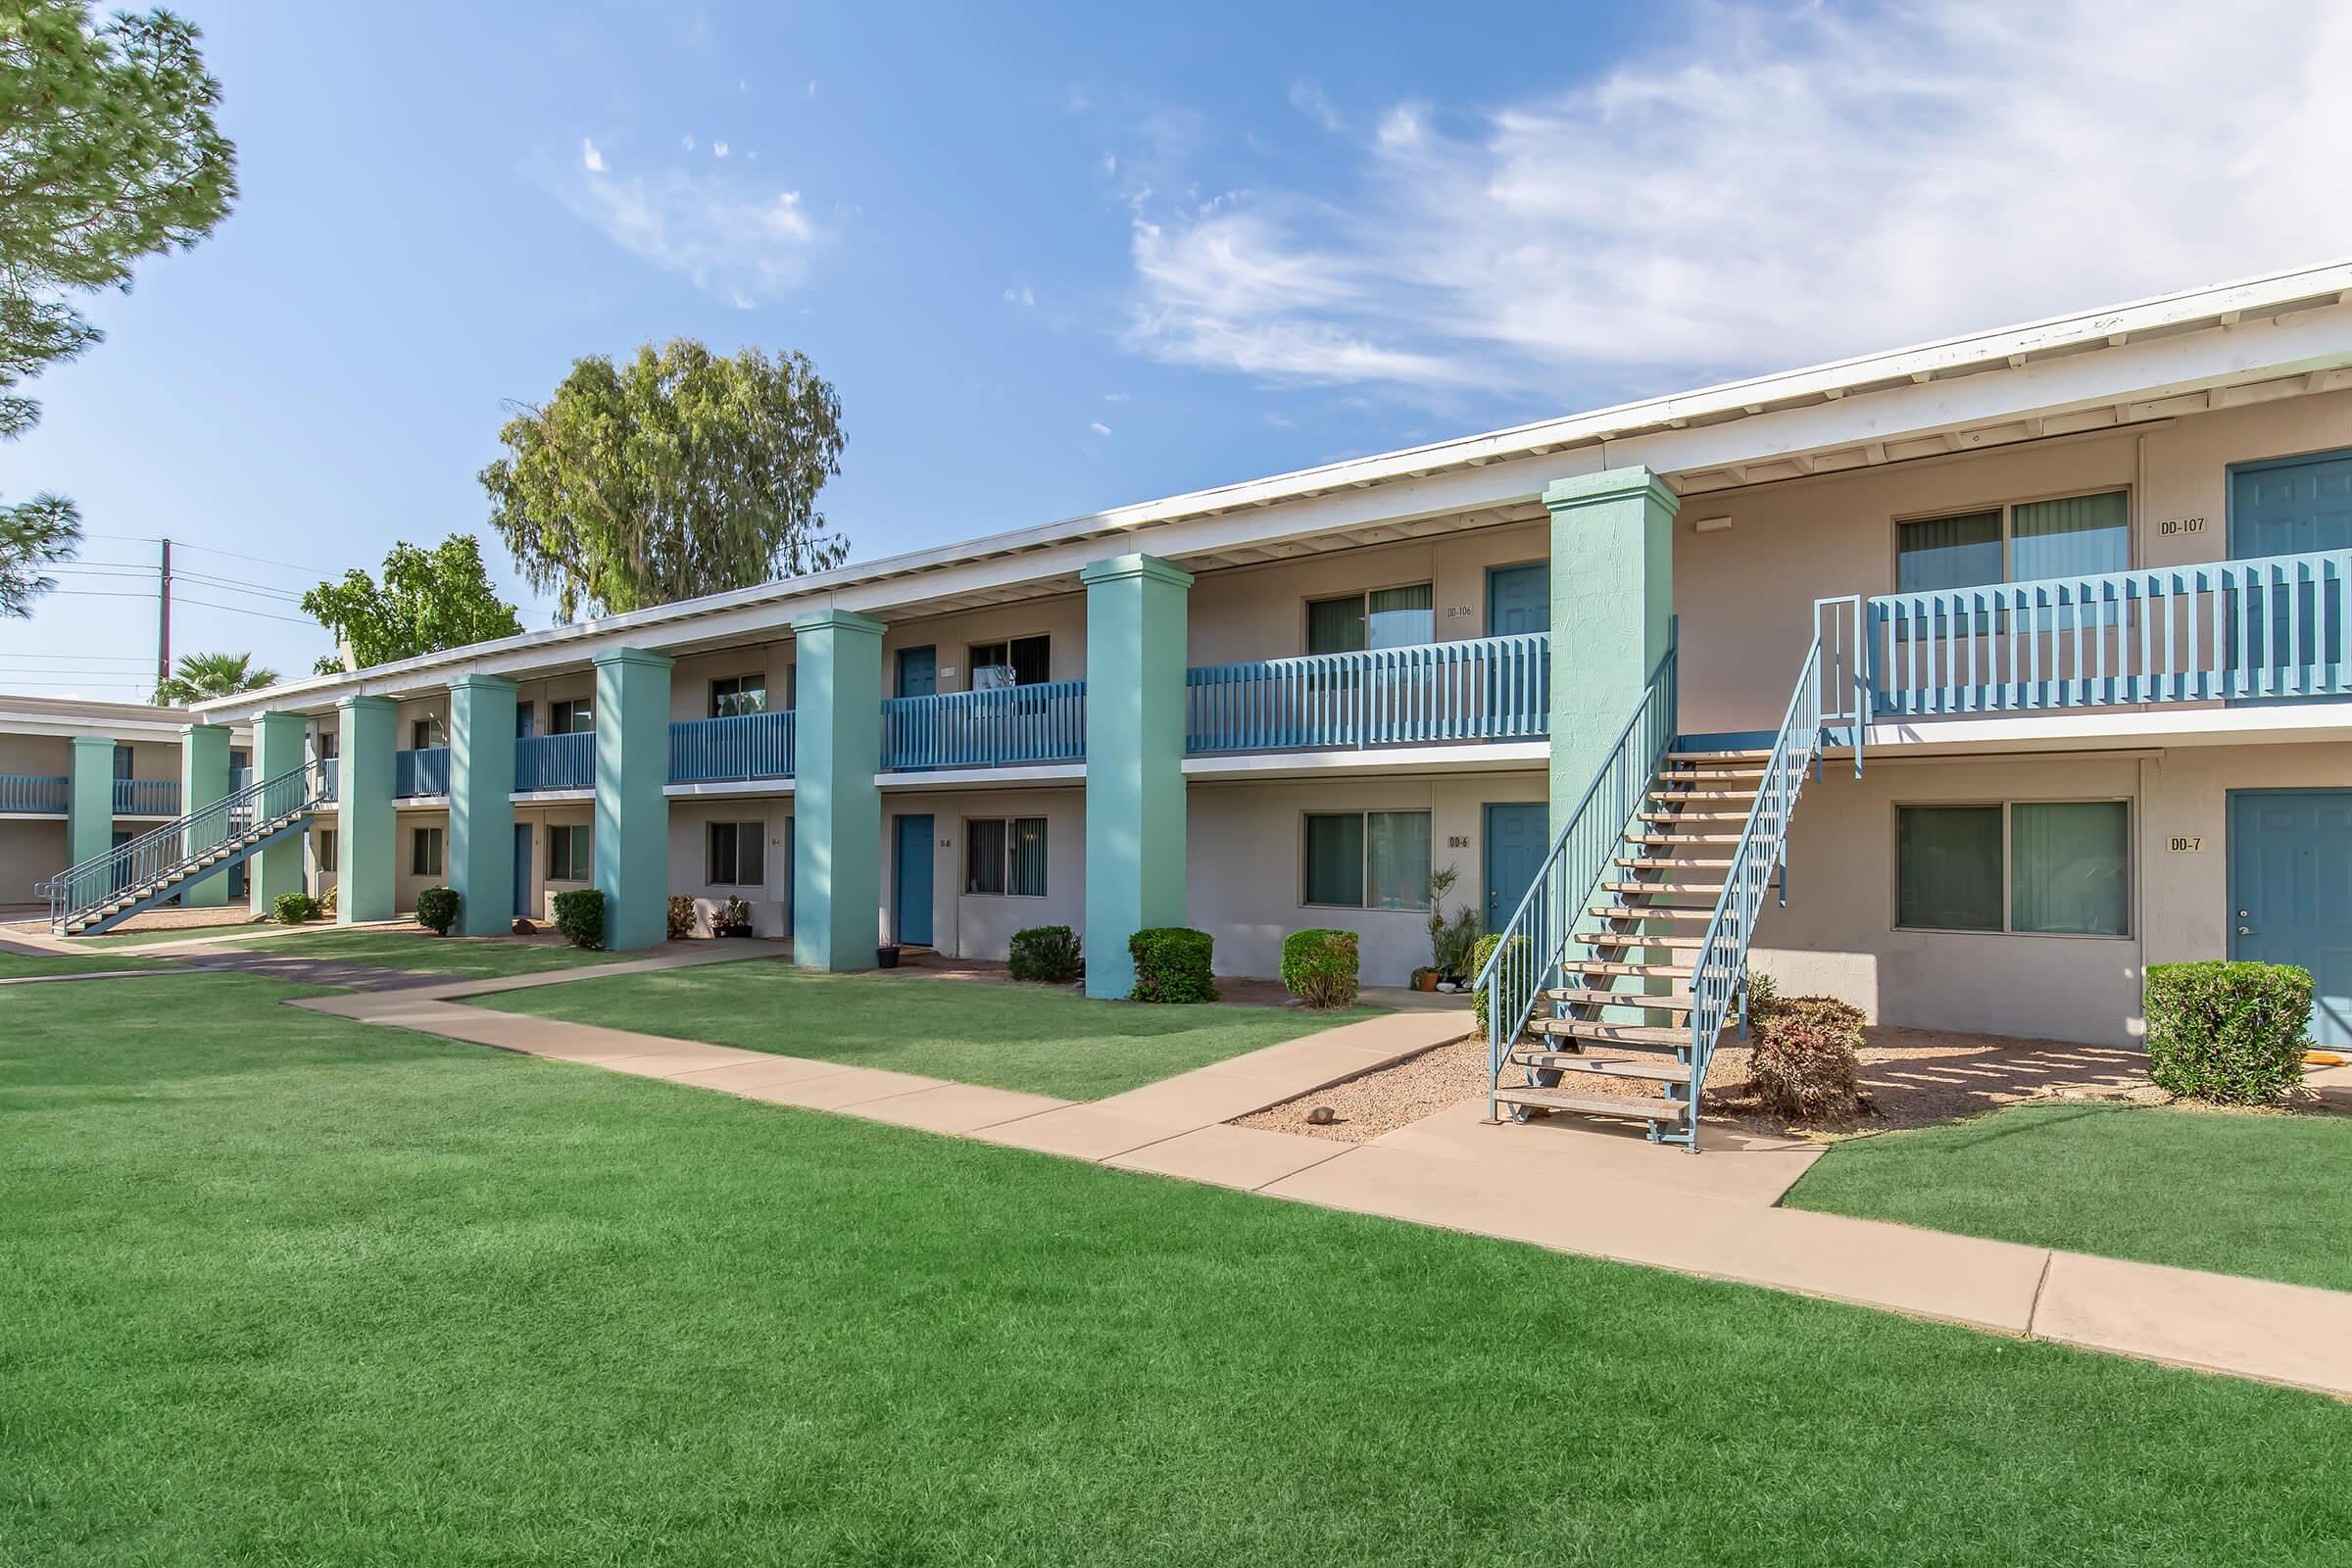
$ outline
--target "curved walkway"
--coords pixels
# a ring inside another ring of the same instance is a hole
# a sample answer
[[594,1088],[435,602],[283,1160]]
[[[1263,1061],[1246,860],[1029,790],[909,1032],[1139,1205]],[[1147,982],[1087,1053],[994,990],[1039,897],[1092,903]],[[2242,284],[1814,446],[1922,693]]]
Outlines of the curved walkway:
[[1485,1125],[1482,1102],[1468,1102],[1362,1145],[1228,1125],[1230,1120],[1459,1037],[1458,1017],[1401,1012],[1348,1025],[1085,1104],[906,1074],[470,1007],[462,998],[737,956],[677,953],[622,964],[290,1002],[312,1010],[783,1103],[827,1110],[1326,1206],[1790,1292],[2189,1367],[2280,1383],[2352,1398],[2352,1294],[2067,1252],[1775,1206],[1820,1150],[1709,1127],[1699,1158],[1588,1124]]

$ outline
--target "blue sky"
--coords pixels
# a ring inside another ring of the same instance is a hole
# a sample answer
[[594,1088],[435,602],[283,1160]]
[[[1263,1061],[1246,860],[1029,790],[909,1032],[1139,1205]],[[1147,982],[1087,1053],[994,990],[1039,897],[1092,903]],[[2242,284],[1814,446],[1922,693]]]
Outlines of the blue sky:
[[[357,7],[184,0],[222,84],[245,195],[213,238],[188,255],[143,265],[134,292],[86,303],[110,340],[33,384],[45,422],[0,457],[0,495],[59,489],[83,507],[90,564],[27,622],[0,623],[0,689],[131,698],[152,681],[153,583],[100,567],[149,562],[166,533],[216,585],[184,584],[174,648],[250,650],[291,674],[326,649],[288,598],[323,574],[485,522],[476,471],[495,455],[504,400],[544,397],[575,357],[676,336],[808,352],[843,396],[848,449],[822,506],[860,559],[1684,386],[2351,253],[2342,148],[2352,135],[2352,19],[2313,0],[2150,1],[2126,30],[2098,0],[1886,7],[1704,5],[833,7],[594,3]],[[487,536],[484,549],[533,627],[551,621]]]

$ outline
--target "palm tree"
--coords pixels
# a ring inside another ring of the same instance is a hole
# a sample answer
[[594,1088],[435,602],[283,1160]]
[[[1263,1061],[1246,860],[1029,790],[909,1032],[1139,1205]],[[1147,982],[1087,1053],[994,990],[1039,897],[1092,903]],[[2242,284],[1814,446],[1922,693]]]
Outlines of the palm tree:
[[157,706],[184,706],[200,701],[229,696],[267,687],[278,681],[277,671],[254,666],[250,654],[206,653],[181,656],[176,673],[159,684],[151,701]]

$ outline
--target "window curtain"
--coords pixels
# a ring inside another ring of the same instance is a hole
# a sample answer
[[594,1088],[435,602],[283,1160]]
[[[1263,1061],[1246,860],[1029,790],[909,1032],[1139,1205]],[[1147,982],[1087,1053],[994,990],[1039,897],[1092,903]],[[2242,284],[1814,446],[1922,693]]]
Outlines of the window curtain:
[[1366,645],[1374,650],[1418,646],[1434,641],[1434,589],[1427,583],[1375,591],[1368,596]]
[[976,819],[967,823],[967,894],[1002,894],[1004,890],[1006,824],[1003,819]]
[[2020,581],[2123,571],[2129,568],[2129,531],[2128,497],[2121,491],[2021,505],[2014,509],[2010,576]]
[[1014,672],[1014,684],[1019,685],[1043,684],[1051,679],[1051,646],[1049,636],[1036,636],[1012,640],[1009,646],[1009,662]]
[[1898,527],[1897,587],[1902,593],[1924,593],[1997,583],[2002,580],[2001,513],[1997,511],[1905,522]]
[[1369,906],[1381,908],[1412,909],[1428,907],[1431,850],[1431,815],[1427,812],[1375,812],[1368,815],[1366,829],[1368,870],[1371,892]]
[[1047,824],[1044,818],[1012,819],[1010,826],[1010,861],[1007,891],[1016,896],[1043,897],[1046,892],[1046,863]]
[[715,886],[732,884],[735,880],[737,853],[736,840],[737,824],[730,822],[710,822],[707,829],[708,844],[706,885]]
[[1356,813],[1341,815],[1310,815],[1306,820],[1305,904],[1361,906],[1363,905],[1364,818]]
[[2129,809],[2125,802],[2017,804],[2011,808],[2011,927],[2018,932],[2117,936],[2128,935],[2130,922]]
[[735,824],[737,853],[735,858],[736,882],[738,886],[759,887],[764,884],[764,868],[765,827],[761,822],[744,822]]
[[2002,809],[1997,806],[1905,807],[1898,811],[1898,926],[1936,929],[1996,931],[2002,929]]
[[1361,651],[1366,647],[1364,601],[1359,595],[1348,598],[1310,602],[1307,607],[1307,651],[1311,656]]

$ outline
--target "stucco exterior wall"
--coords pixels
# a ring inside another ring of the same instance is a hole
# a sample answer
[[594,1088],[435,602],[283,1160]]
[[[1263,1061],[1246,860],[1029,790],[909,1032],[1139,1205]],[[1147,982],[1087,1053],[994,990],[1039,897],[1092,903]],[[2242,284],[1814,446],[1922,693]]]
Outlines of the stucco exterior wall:
[[[2132,558],[2134,567],[2175,565],[2228,558],[2228,467],[2233,464],[2352,446],[2352,391],[2219,411],[2141,427],[1901,464],[1687,499],[1676,524],[1676,606],[1680,620],[1681,728],[1693,734],[1776,727],[1812,630],[1814,599],[1894,591],[1896,520],[2120,487],[2132,491]],[[2165,524],[2198,518],[2202,529],[2165,533]],[[1700,534],[1698,523],[1724,519],[1730,528]]]
[[[448,836],[448,814],[445,809],[402,810],[397,813],[394,847],[396,865],[394,909],[404,917],[416,908],[416,895],[425,888],[449,885]],[[439,828],[442,833],[443,851],[441,871],[437,874],[419,876],[414,872],[414,834],[419,828]]]
[[[931,855],[934,947],[945,956],[994,960],[1006,958],[1012,934],[1031,926],[1064,924],[1083,933],[1085,858],[1084,792],[1075,787],[884,793],[880,873],[881,901],[879,942],[897,940],[895,850],[899,816],[925,814],[932,816]],[[966,822],[973,818],[1034,817],[1047,820],[1047,891],[1043,897],[966,894]]]
[[591,885],[588,880],[557,880],[549,878],[548,827],[555,825],[593,826],[594,804],[585,801],[552,806],[515,808],[515,823],[532,828],[531,875],[528,902],[535,920],[553,920],[553,895]]
[[62,820],[22,820],[0,817],[0,906],[41,903],[34,887],[68,866],[68,824]]
[[1542,772],[1236,783],[1193,781],[1188,790],[1188,920],[1216,938],[1215,967],[1223,975],[1269,977],[1279,974],[1281,942],[1292,931],[1313,927],[1352,930],[1359,935],[1360,978],[1367,985],[1400,985],[1431,958],[1427,910],[1342,909],[1304,903],[1304,817],[1310,812],[1365,810],[1430,810],[1433,870],[1454,864],[1459,878],[1446,907],[1485,901],[1484,804],[1545,801],[1547,785]]
[[[714,914],[730,898],[741,897],[751,907],[755,934],[764,937],[790,937],[792,803],[788,797],[674,798],[669,803],[669,896],[691,896],[697,902],[698,934],[709,935]],[[760,823],[763,846],[762,882],[757,886],[711,885],[708,880],[708,824],[714,821]]]
[[[671,720],[675,722],[710,718],[710,686],[716,680],[756,674],[765,679],[767,710],[780,710],[792,707],[794,644],[787,639],[681,657],[671,671]],[[543,711],[539,717],[543,727],[547,716]]]
[[50,777],[65,776],[69,773],[71,741],[67,736],[0,733],[0,773]]
[[[1756,966],[1775,975],[1785,994],[1829,994],[1853,1002],[1880,1023],[2109,1044],[2135,1044],[2142,1034],[2141,978],[2144,964],[2227,957],[2230,923],[2228,791],[2266,788],[2352,787],[2352,743],[2180,747],[2142,752],[2054,754],[2013,759],[1869,759],[1861,781],[1833,760],[1824,779],[1806,785],[1790,839],[1788,907],[1766,906],[1753,956]],[[2132,916],[2130,936],[2115,938],[1900,930],[1895,927],[1896,807],[1906,804],[2122,799],[2132,803]],[[2176,836],[2202,840],[2195,853],[2168,849]]]
[[1487,571],[1493,567],[1548,560],[1548,524],[1540,521],[1483,528],[1439,539],[1360,549],[1267,565],[1227,568],[1203,573],[1191,591],[1189,607],[1189,663],[1199,665],[1299,656],[1305,652],[1306,602],[1358,591],[1425,582],[1432,583],[1437,639],[1453,640],[1486,636]]
[[939,693],[971,690],[971,646],[1038,635],[1049,635],[1052,680],[1082,679],[1086,673],[1086,601],[1082,592],[986,609],[891,623],[883,639],[882,690],[885,697],[896,696],[897,656],[901,649],[933,646],[936,650]]

